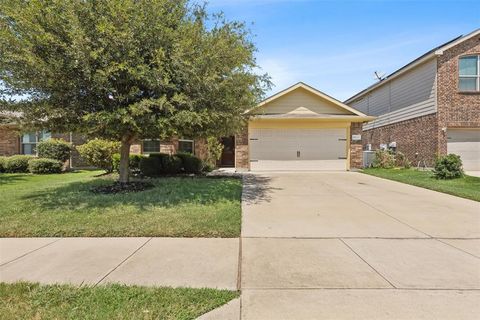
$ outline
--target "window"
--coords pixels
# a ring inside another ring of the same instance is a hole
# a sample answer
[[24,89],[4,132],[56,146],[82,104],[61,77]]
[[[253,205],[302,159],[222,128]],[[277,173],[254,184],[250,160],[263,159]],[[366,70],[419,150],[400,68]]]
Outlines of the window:
[[160,151],[160,140],[143,140],[143,153],[159,153]]
[[179,146],[178,148],[179,152],[182,152],[194,154],[194,140],[186,139],[180,139],[179,142]]
[[51,134],[46,131],[42,131],[40,132],[27,133],[23,135],[21,140],[22,154],[32,155],[36,155],[37,151],[36,150],[37,143],[44,140],[47,140],[51,138]]
[[476,91],[476,92],[480,91],[480,55],[473,55],[471,56],[464,56],[459,59],[459,90],[462,91]]

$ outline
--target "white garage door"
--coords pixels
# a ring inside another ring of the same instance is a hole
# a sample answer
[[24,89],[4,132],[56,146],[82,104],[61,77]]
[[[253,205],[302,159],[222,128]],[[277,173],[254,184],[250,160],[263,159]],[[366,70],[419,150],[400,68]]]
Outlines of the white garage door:
[[447,129],[447,152],[459,155],[463,163],[464,169],[468,171],[476,171],[480,170],[480,128],[476,130],[474,129]]
[[258,128],[250,130],[250,169],[254,171],[297,170],[346,170],[346,128],[312,129],[266,129]]

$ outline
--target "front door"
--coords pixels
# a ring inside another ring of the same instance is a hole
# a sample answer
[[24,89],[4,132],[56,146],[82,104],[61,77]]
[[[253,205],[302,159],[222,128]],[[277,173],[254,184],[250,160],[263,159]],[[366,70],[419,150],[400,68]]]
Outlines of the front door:
[[234,136],[230,136],[232,137],[224,137],[220,139],[223,146],[223,149],[219,164],[220,167],[234,167],[235,165],[235,140]]

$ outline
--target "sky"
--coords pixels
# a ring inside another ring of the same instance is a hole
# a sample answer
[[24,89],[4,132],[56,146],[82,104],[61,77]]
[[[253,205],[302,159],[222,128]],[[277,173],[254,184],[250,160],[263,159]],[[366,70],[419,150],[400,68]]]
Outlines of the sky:
[[480,27],[480,1],[464,0],[451,1],[443,0],[410,1],[376,0],[354,1],[336,0],[209,0],[208,9],[211,13],[222,11],[229,20],[245,21],[253,36],[253,40],[258,50],[256,57],[262,72],[269,74],[275,86],[268,94],[272,94],[300,81],[304,82],[342,101],[376,82],[373,72],[377,71],[387,75],[428,51],[462,34],[467,34]]

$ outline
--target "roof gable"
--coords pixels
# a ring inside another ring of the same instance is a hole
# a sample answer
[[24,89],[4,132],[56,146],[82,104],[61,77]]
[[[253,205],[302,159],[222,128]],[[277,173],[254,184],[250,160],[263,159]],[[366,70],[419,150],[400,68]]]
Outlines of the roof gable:
[[365,116],[364,114],[348,106],[318,90],[305,84],[300,82],[266,99],[257,105],[257,107],[249,111],[248,114],[265,115],[274,115],[287,114],[291,116],[302,116],[311,117],[317,115],[338,115],[361,116]]

